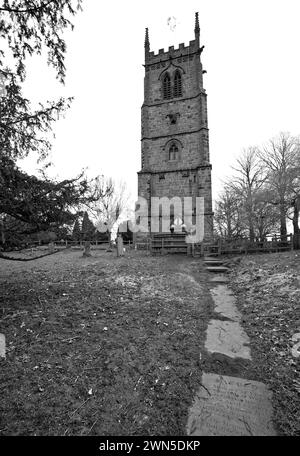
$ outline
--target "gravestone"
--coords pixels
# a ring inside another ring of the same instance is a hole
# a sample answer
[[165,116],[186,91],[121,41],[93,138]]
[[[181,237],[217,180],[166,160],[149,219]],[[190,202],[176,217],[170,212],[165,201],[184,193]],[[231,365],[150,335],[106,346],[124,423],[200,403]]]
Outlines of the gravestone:
[[118,235],[117,238],[117,255],[118,257],[123,256],[124,256],[124,249],[123,240],[121,235]]
[[90,257],[91,255],[91,246],[90,241],[85,241],[84,246],[83,258],[84,257]]
[[187,427],[187,434],[190,436],[245,436],[249,435],[258,436],[275,436],[276,434],[272,424],[272,407],[271,402],[272,394],[263,383],[240,378],[211,374],[203,373],[201,386],[189,411]]
[[51,241],[48,245],[48,249],[49,253],[54,253],[55,251],[55,245],[53,241]]

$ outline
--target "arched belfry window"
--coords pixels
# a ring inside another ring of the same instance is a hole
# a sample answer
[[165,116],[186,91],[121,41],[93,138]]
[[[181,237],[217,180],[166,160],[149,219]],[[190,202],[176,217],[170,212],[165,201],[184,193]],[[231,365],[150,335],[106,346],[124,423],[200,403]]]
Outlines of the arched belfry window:
[[174,77],[174,97],[181,97],[182,95],[182,79],[181,74],[179,70],[176,70]]
[[166,73],[163,78],[163,97],[164,99],[168,99],[171,98],[171,81],[170,77],[168,73]]
[[178,160],[178,155],[179,153],[178,148],[176,144],[172,144],[169,149],[169,160],[172,161]]

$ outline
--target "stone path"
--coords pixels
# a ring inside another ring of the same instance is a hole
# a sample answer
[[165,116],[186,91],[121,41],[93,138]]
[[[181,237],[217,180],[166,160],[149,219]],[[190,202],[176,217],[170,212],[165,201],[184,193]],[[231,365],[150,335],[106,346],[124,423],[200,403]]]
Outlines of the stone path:
[[247,345],[249,341],[248,337],[241,327],[239,323],[237,322],[218,320],[211,320],[208,326],[205,347],[209,353],[220,353],[233,358],[238,357],[251,360],[250,349]]
[[[259,436],[276,435],[272,422],[272,407],[271,402],[272,394],[263,383],[242,378],[203,372],[202,382],[189,411],[187,426],[187,434],[191,436],[225,436],[230,435],[243,436],[250,435]],[[215,306],[215,311],[220,317],[211,320],[208,325],[206,337],[205,348],[208,354],[218,353],[234,359],[242,359],[251,360],[251,353],[248,336],[240,325],[241,315],[235,304],[235,297],[225,283],[229,281],[224,274],[215,275],[210,279],[211,287],[211,293]],[[213,268],[211,259],[207,258],[207,271]],[[221,269],[220,260],[218,260],[218,271],[223,272]]]
[[0,357],[5,358],[6,356],[6,350],[5,335],[0,333]]
[[232,377],[203,373],[202,386],[197,394],[190,412],[187,427],[188,435],[193,436],[240,436],[253,435],[260,436],[275,435],[272,425],[271,418],[272,411],[271,402],[271,394],[263,383]]
[[[233,321],[240,321],[241,315],[239,311],[237,310],[235,305],[236,299],[235,297],[227,286],[223,284],[218,284],[217,286],[211,289],[211,293],[215,304],[215,311],[225,317]],[[222,277],[221,283],[224,279]]]

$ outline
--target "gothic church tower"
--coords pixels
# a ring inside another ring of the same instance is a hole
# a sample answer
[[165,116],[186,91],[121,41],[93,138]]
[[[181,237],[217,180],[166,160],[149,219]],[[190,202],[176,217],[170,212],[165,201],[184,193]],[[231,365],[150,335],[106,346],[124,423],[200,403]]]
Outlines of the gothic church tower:
[[138,195],[148,199],[149,212],[151,207],[151,197],[190,197],[203,196],[205,200],[205,237],[210,236],[212,232],[212,217],[211,167],[209,155],[209,144],[207,110],[207,96],[203,84],[203,71],[200,57],[204,47],[200,47],[200,33],[198,13],[195,14],[195,39],[189,42],[187,47],[182,42],[176,50],[173,45],[166,51],[160,49],[158,53],[150,52],[149,34],[147,28],[145,38],[145,56],[144,101],[142,108],[141,171],[138,172]]

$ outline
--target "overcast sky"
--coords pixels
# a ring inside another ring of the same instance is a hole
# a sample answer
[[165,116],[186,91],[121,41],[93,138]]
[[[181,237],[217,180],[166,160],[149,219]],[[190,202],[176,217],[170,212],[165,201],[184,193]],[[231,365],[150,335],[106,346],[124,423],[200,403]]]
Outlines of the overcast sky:
[[[281,131],[288,131],[295,135],[300,133],[300,0],[194,0],[180,1],[174,0],[130,1],[118,0],[107,2],[96,0],[84,0],[83,11],[74,19],[75,31],[66,34],[67,48],[66,64],[67,74],[65,87],[55,80],[54,70],[49,69],[43,59],[35,58],[30,62],[25,89],[27,96],[34,100],[42,101],[63,96],[74,96],[75,100],[64,118],[55,124],[56,138],[53,143],[52,161],[55,165],[51,173],[64,177],[69,177],[88,167],[90,175],[102,174],[125,180],[133,196],[137,193],[137,173],[140,169],[141,107],[143,102],[144,54],[144,39],[145,27],[149,27],[151,50],[157,52],[159,48],[177,47],[182,41],[186,44],[194,38],[194,13],[198,10],[201,31],[200,40],[205,49],[201,56],[205,71],[204,82],[208,97],[208,123],[210,131],[210,154],[212,166],[213,194],[215,198],[222,187],[222,181],[231,172],[230,167],[243,148],[253,145],[260,145]],[[172,17],[172,28],[167,22]]]

